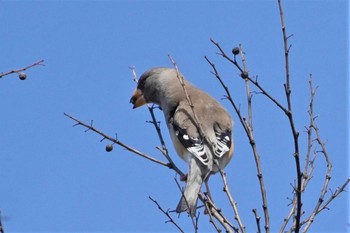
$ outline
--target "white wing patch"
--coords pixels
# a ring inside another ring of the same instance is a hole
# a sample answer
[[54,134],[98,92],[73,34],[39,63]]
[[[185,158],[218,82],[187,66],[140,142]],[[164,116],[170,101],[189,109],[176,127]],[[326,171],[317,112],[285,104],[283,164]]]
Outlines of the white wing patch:
[[187,133],[185,129],[181,129],[181,128],[173,124],[174,130],[175,130],[175,134],[181,143],[186,149],[200,161],[205,165],[207,165],[209,161],[209,160],[208,156],[205,151],[202,139],[198,138],[190,137]]
[[228,151],[229,151],[231,144],[231,132],[229,131],[223,133],[215,132],[217,141],[215,150],[214,151],[215,155],[220,158]]
[[[204,147],[202,138],[192,137],[190,137],[187,133],[186,129],[183,129],[178,126],[174,124],[173,125],[174,130],[176,136],[183,146],[202,163],[205,165],[208,165],[209,159],[209,157],[206,152]],[[215,156],[219,158],[221,158],[225,153],[229,151],[232,144],[231,140],[232,134],[230,130],[223,132],[217,132],[214,128],[216,139],[217,139],[216,143],[215,148],[213,148]]]

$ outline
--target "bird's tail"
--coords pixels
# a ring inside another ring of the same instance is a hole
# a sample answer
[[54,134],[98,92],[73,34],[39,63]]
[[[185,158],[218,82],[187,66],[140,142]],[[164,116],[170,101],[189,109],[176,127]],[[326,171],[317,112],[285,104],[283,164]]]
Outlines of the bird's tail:
[[178,205],[175,212],[180,213],[186,211],[193,217],[196,213],[198,197],[198,194],[200,190],[201,186],[203,182],[202,172],[200,168],[197,163],[198,161],[194,158],[192,158],[190,162],[190,166],[186,184],[183,194]]

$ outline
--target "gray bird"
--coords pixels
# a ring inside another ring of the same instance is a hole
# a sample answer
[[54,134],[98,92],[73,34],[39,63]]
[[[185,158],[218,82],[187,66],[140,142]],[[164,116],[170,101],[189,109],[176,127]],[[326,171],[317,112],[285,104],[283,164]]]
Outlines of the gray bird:
[[[232,134],[233,126],[233,121],[227,110],[213,98],[184,79],[184,85],[194,106],[193,111],[189,104],[184,89],[180,82],[178,75],[183,76],[174,69],[166,68],[152,68],[141,75],[137,87],[132,96],[130,101],[133,105],[133,109],[139,107],[147,103],[153,103],[159,105],[163,111],[173,144],[179,156],[188,163],[189,167],[186,184],[182,197],[176,209],[178,213],[186,211],[192,216],[196,214],[198,196],[202,183],[207,182],[210,175],[219,171],[217,164],[222,169],[228,164],[232,157],[234,147]],[[196,121],[193,113],[194,111],[198,121]]]

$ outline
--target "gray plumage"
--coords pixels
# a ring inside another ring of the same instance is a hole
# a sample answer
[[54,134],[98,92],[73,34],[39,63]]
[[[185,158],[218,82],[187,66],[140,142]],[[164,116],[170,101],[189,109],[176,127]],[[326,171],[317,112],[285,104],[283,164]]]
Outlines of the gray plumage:
[[[223,106],[219,104],[216,100],[184,79],[184,84],[194,106],[194,110],[190,106],[187,100],[186,95],[177,76],[179,76],[175,69],[163,68],[154,68],[147,71],[140,77],[137,89],[147,103],[154,103],[160,106],[164,113],[165,117],[172,141],[179,156],[189,164],[189,171],[183,195],[176,209],[178,213],[186,211],[193,216],[196,212],[198,196],[203,181],[207,181],[210,175],[218,171],[218,167],[214,163],[215,158],[222,170],[232,158],[233,148],[233,142],[232,131],[233,123],[230,115]],[[194,117],[193,111],[194,111],[202,130],[204,135],[201,135],[198,125]],[[138,97],[133,97],[131,100],[135,107]]]

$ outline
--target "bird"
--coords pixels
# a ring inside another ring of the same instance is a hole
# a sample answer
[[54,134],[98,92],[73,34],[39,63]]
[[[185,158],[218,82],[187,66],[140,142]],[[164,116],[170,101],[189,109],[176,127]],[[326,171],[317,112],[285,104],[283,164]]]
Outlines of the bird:
[[203,182],[207,182],[210,175],[214,174],[220,170],[225,168],[230,161],[232,157],[234,149],[233,134],[233,121],[229,113],[221,104],[208,94],[187,81],[177,68],[155,67],[146,71],[140,76],[137,86],[132,95],[130,101],[134,109],[146,104],[151,103],[158,105],[163,112],[168,129],[177,154],[188,164],[189,170],[186,179],[186,183],[179,203],[175,211],[179,213],[187,211],[190,216],[195,216],[197,209],[198,196]]

